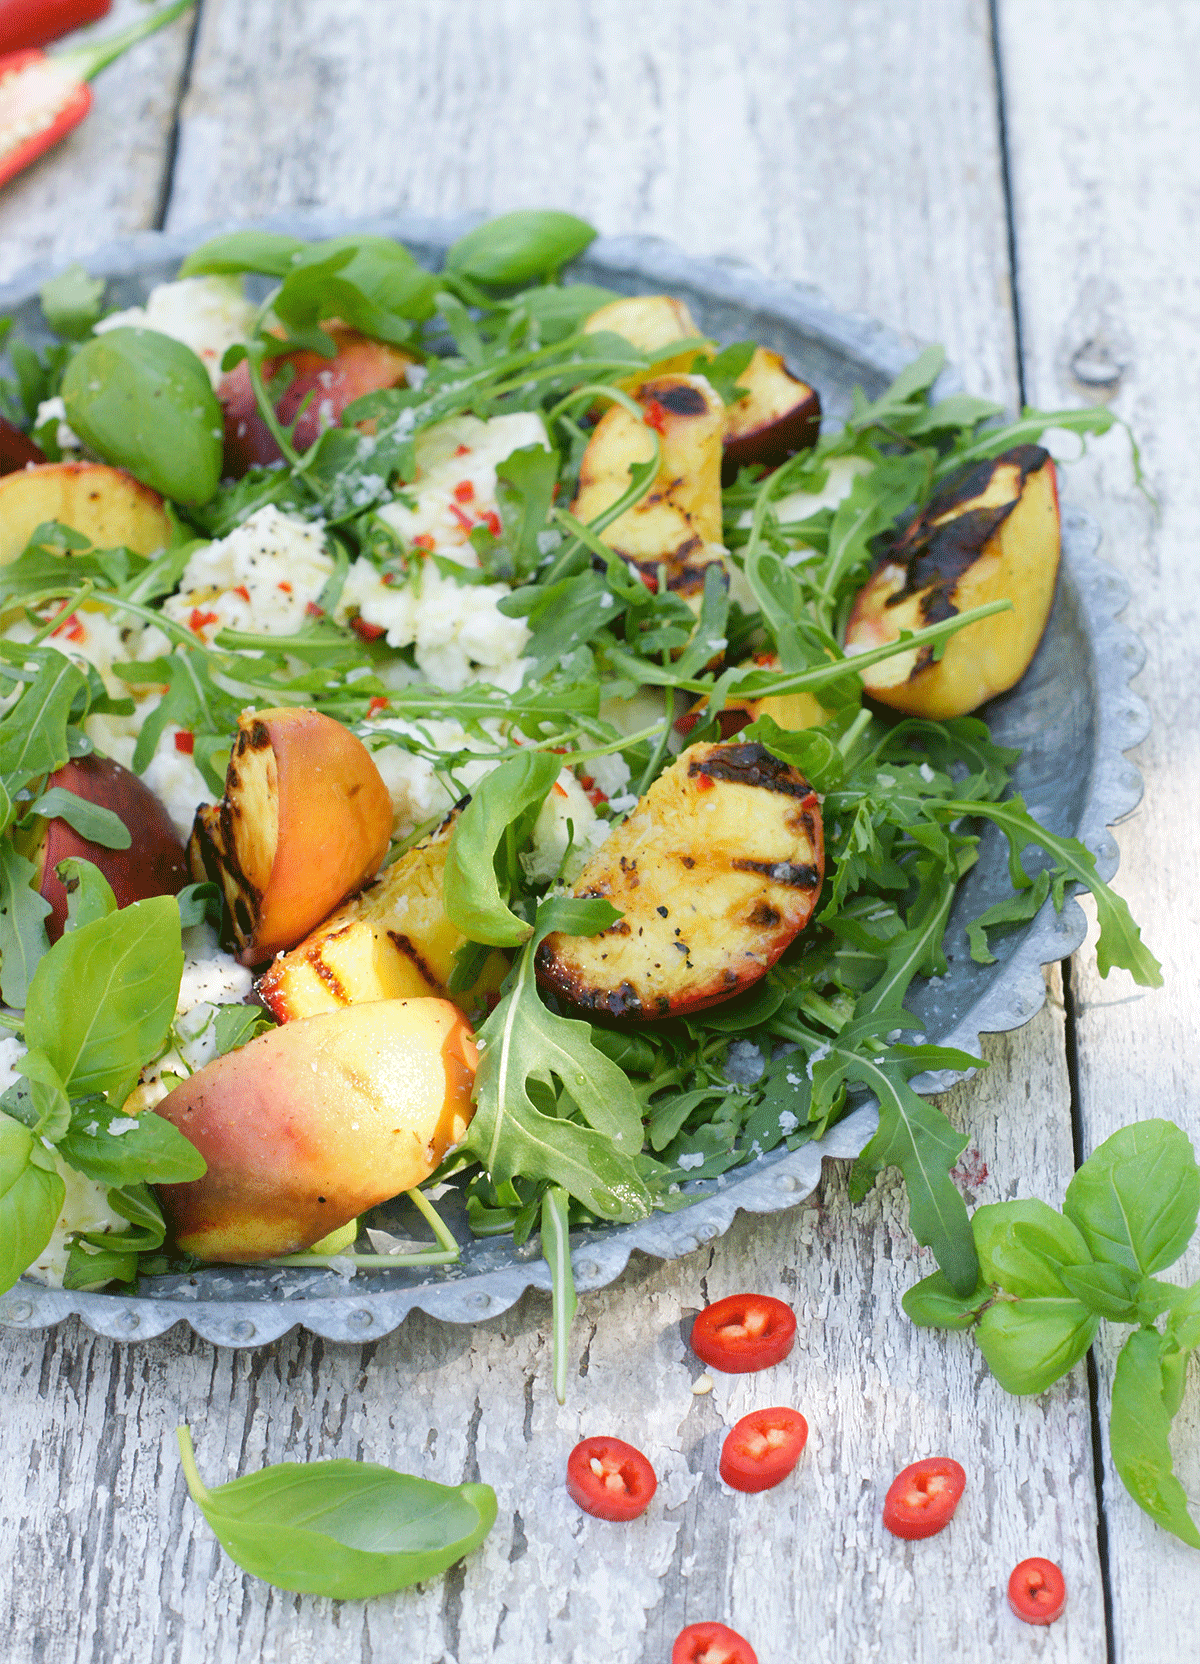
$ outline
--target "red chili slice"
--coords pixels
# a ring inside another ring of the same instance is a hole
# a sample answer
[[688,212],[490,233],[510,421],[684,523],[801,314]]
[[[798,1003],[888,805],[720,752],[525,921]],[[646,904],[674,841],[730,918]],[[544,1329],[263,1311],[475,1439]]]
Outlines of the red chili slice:
[[718,1622],[705,1622],[688,1626],[677,1637],[672,1647],[671,1664],[758,1664],[757,1655],[747,1641],[733,1630]]
[[922,1539],[937,1534],[947,1525],[953,1516],[965,1486],[965,1471],[959,1463],[945,1456],[920,1460],[904,1468],[889,1487],[883,1507],[883,1525],[895,1535],[906,1540]]
[[1066,1587],[1062,1571],[1055,1563],[1043,1558],[1033,1557],[1020,1562],[1011,1574],[1008,1585],[1008,1599],[1014,1614],[1026,1623],[1037,1625],[1048,1625],[1060,1616],[1066,1601]]
[[355,617],[351,622],[351,626],[357,635],[365,642],[370,643],[378,640],[386,634],[386,627],[368,622],[360,617]]
[[776,1486],[794,1470],[806,1445],[809,1425],[803,1415],[787,1407],[775,1407],[753,1412],[737,1422],[725,1438],[719,1465],[720,1477],[732,1488],[745,1492],[757,1492]]
[[586,1512],[596,1517],[612,1521],[627,1521],[638,1517],[646,1510],[656,1491],[657,1482],[653,1467],[640,1451],[619,1439],[608,1437],[594,1437],[581,1441],[571,1452],[567,1466],[566,1487],[573,1500]]
[[728,1297],[709,1306],[699,1314],[693,1326],[690,1341],[693,1350],[707,1365],[726,1373],[748,1373],[768,1367],[781,1361],[791,1351],[796,1331],[796,1319],[790,1308],[779,1299],[748,1293]]

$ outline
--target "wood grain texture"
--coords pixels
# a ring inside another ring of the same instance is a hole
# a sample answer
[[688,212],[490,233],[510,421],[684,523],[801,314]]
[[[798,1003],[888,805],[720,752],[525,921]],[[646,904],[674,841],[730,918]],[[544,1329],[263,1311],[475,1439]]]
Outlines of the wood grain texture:
[[[916,1331],[898,1312],[901,1293],[930,1263],[908,1238],[901,1187],[885,1182],[860,1209],[848,1206],[842,1173],[830,1171],[820,1197],[788,1215],[739,1219],[726,1239],[671,1265],[640,1265],[580,1306],[566,1407],[552,1398],[547,1300],[532,1296],[499,1320],[460,1330],[418,1316],[373,1348],[337,1348],[298,1334],[263,1352],[224,1352],[180,1333],[127,1349],[68,1327],[46,1338],[13,1336],[0,1365],[12,1464],[0,1548],[12,1580],[12,1664],[141,1659],[186,1664],[400,1657],[408,1664],[660,1664],[683,1623],[719,1616],[750,1637],[763,1664],[901,1657],[992,1664],[1100,1658],[1104,1645],[1083,1368],[1037,1402],[1016,1405],[995,1387],[967,1338]],[[423,1588],[362,1604],[284,1596],[242,1575],[222,1554],[186,1495],[171,1433],[184,1418],[193,1425],[201,1471],[210,1484],[273,1460],[362,1456],[449,1482],[480,1477],[496,1487],[501,1513],[488,1543],[465,1566]],[[1070,1152],[1063,1121],[1062,1006],[1055,989],[1050,1006],[1021,1034],[988,1041],[989,1069],[946,1106],[973,1134],[962,1172],[974,1200],[999,1200],[1021,1188],[1014,1174],[1063,1169]],[[684,1342],[701,1305],[747,1286],[782,1296],[798,1313],[798,1343],[787,1361],[761,1376],[718,1377],[709,1396],[690,1391],[703,1369]],[[566,1456],[577,1438],[602,1431],[624,1436],[651,1454],[661,1485],[651,1512],[629,1527],[583,1517],[562,1488]],[[813,1430],[798,1474],[775,1491],[748,1497],[726,1491],[715,1475],[723,1431],[749,1409],[777,1402],[799,1407]],[[962,1459],[971,1481],[952,1528],[929,1543],[902,1544],[883,1531],[878,1511],[890,1477],[915,1455],[938,1452]],[[1017,1624],[1002,1595],[1011,1565],[1035,1549],[1062,1560],[1073,1594],[1067,1618],[1043,1634]]]
[[[1164,968],[1164,989],[1145,992],[1120,971],[1101,981],[1089,947],[1076,960],[1080,1094],[1087,1151],[1125,1123],[1160,1115],[1178,1120],[1200,1148],[1200,1093],[1196,1085],[1197,802],[1200,792],[1193,686],[1200,626],[1200,483],[1193,454],[1200,417],[1200,282],[1193,250],[1200,203],[1200,113],[1195,94],[1200,48],[1200,14],[1183,0],[1155,0],[1132,11],[1113,1],[1071,0],[1049,9],[1027,0],[1002,0],[1002,41],[1009,118],[1029,400],[1047,407],[1103,396],[1133,426],[1161,512],[1157,518],[1133,486],[1125,436],[1110,435],[1072,472],[1071,496],[1104,526],[1103,555],[1123,570],[1134,592],[1126,617],[1149,649],[1146,669],[1135,685],[1150,705],[1154,727],[1133,758],[1145,776],[1145,806],[1118,830],[1122,861],[1117,883]],[[1198,1557],[1151,1524],[1127,1496],[1109,1462],[1105,1476],[1117,1653],[1123,1664],[1151,1664],[1195,1655]],[[1194,1502],[1200,1497],[1200,1377],[1193,1363],[1188,1394],[1175,1428],[1176,1467]],[[1196,1247],[1168,1276],[1181,1282],[1200,1273]],[[1101,1350],[1101,1399],[1106,1407],[1115,1351]]]
[[[192,27],[192,16],[185,15],[109,66],[93,83],[94,105],[83,125],[0,192],[0,277],[8,277],[37,261],[74,259],[113,237],[155,226],[169,170],[169,149]],[[145,16],[142,0],[117,0],[107,18],[94,29],[69,38],[67,47],[107,35]]]
[[403,0],[366,9],[337,0],[307,0],[302,10],[267,0],[206,0],[183,118],[169,229],[314,204],[360,214],[402,208],[433,214],[555,205],[583,214],[606,233],[647,232],[673,239],[688,252],[746,260],[768,273],[816,283],[838,301],[926,339],[942,341],[982,395],[1010,397],[1013,365],[1006,240],[987,6],[982,0],[854,0],[833,8],[802,0],[750,0],[733,10],[716,0],[646,5],[640,0],[500,0],[484,8],[468,0]]
[[[790,1215],[739,1220],[725,1239],[671,1266],[640,1266],[580,1307],[568,1404],[559,1410],[549,1386],[548,1302],[531,1298],[501,1320],[457,1330],[418,1316],[374,1348],[338,1348],[298,1334],[261,1353],[220,1352],[182,1333],[125,1349],[70,1326],[48,1336],[4,1335],[0,1379],[10,1431],[0,1450],[0,1620],[14,1639],[13,1664],[210,1664],[403,1658],[406,1664],[662,1664],[681,1624],[715,1615],[746,1632],[764,1664],[902,1657],[918,1660],[1095,1660],[1104,1650],[1086,1389],[1081,1370],[1033,1404],[1001,1395],[967,1339],[915,1331],[900,1312],[900,1294],[930,1263],[912,1250],[899,1186],[886,1182],[856,1211],[831,1169],[819,1200]],[[858,1],[835,9],[800,0],[752,0],[734,16],[711,0],[467,4],[206,0],[167,220],[171,229],[308,202],[359,214],[399,206],[437,213],[558,202],[611,231],[657,231],[696,253],[724,252],[825,288],[838,302],[947,345],[971,388],[1016,403],[1004,214],[986,5],[979,0]],[[184,1493],[171,1432],[186,1417],[209,1482],[277,1460],[360,1455],[449,1481],[482,1475],[500,1494],[500,1521],[482,1552],[446,1578],[386,1600],[341,1605],[282,1595],[244,1577],[223,1556]],[[981,1202],[1065,1185],[1072,1165],[1060,998],[1022,1031],[987,1044],[992,1066],[951,1104],[973,1137],[963,1176]],[[801,1332],[793,1357],[766,1376],[723,1380],[699,1398],[685,1331],[703,1302],[749,1286],[794,1303]],[[619,1432],[654,1455],[662,1489],[652,1512],[630,1529],[581,1517],[560,1488],[567,1451],[581,1434]],[[810,1448],[793,1482],[757,1498],[725,1493],[714,1474],[723,1429],[752,1405],[794,1403],[812,1423]],[[950,1533],[907,1546],[884,1534],[877,1514],[887,1482],[909,1459],[941,1450],[960,1456],[974,1480]],[[1010,1566],[1030,1552],[1061,1559],[1072,1588],[1068,1617],[1044,1633],[1017,1624],[1002,1597]]]

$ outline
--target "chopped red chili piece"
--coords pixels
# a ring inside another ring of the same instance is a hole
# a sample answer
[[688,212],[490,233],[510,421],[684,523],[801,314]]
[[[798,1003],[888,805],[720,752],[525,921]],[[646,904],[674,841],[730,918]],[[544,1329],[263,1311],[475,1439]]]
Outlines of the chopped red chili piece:
[[[763,1369],[781,1361],[791,1351],[796,1331],[796,1318],[790,1307],[776,1298],[752,1293],[728,1296],[705,1308],[695,1320],[690,1339],[691,1348],[705,1363],[726,1373],[747,1373]],[[700,773],[696,783],[701,790],[713,785],[711,777]]]
[[579,776],[579,782],[585,791],[591,790],[595,784],[594,777],[589,774],[584,774]]
[[586,793],[588,799],[594,807],[598,807],[600,804],[608,801],[606,794],[599,787],[594,787]]
[[308,616],[317,617],[324,617],[324,610],[318,604],[310,600],[306,604],[305,612]]
[[413,538],[413,546],[426,552],[431,551],[435,548],[435,540],[431,534],[420,534]]
[[1066,1600],[1066,1586],[1062,1571],[1055,1563],[1040,1557],[1023,1560],[1012,1572],[1008,1585],[1008,1599],[1014,1614],[1025,1622],[1036,1625],[1046,1625],[1053,1622],[1062,1613]]
[[177,751],[186,755],[193,755],[195,742],[194,734],[186,730],[178,730],[175,735],[174,744]]
[[469,533],[474,528],[475,522],[455,503],[449,503],[449,510],[461,528]]
[[493,537],[499,537],[502,529],[501,522],[498,515],[493,511],[488,510],[482,517],[482,522],[486,527]]
[[464,480],[455,485],[453,494],[455,499],[459,504],[473,502],[475,495],[475,489],[473,483],[469,480]]
[[465,455],[470,454],[471,447],[465,444],[460,444],[457,448],[454,454],[457,458]]
[[388,708],[390,702],[385,696],[373,696],[369,702],[367,710],[368,717],[375,714],[378,711]]
[[807,1420],[798,1412],[783,1406],[753,1412],[736,1423],[725,1439],[719,1464],[720,1476],[730,1487],[745,1492],[756,1492],[774,1487],[793,1471],[806,1445],[808,1434]]
[[200,634],[206,626],[219,622],[219,614],[210,610],[203,610],[199,608],[193,608],[188,620],[188,627],[195,633]]
[[249,604],[251,600],[250,594],[245,585],[238,585],[233,588],[232,593],[239,595]]
[[644,1513],[656,1492],[657,1482],[653,1467],[640,1451],[621,1440],[607,1437],[593,1437],[581,1441],[572,1451],[568,1460],[566,1486],[573,1500],[585,1511],[598,1518],[613,1521],[630,1521]]
[[293,593],[293,588],[292,584],[286,581],[281,581],[277,584],[277,588],[287,594]]
[[352,621],[352,627],[362,640],[366,642],[373,642],[378,640],[386,634],[386,627],[365,621],[360,617],[356,617]]
[[963,1494],[966,1476],[963,1467],[952,1458],[936,1457],[923,1459],[908,1466],[899,1473],[887,1492],[882,1513],[883,1524],[893,1534],[906,1540],[917,1540],[937,1534],[949,1523]]
[[555,781],[552,789],[555,794],[561,797],[565,798],[569,795],[566,790],[559,781]]
[[644,407],[644,422],[661,434],[665,433],[667,413],[663,406],[656,400],[652,398]]
[[[178,0],[103,41],[50,56],[38,48],[12,51],[0,58],[0,186],[40,157],[83,121],[93,104],[89,81],[124,50],[187,10],[194,0]],[[56,9],[37,4],[31,8],[40,24],[46,11]]]
[[712,777],[701,771],[696,778],[697,791],[706,791],[713,788],[714,783]]
[[86,630],[75,614],[71,614],[52,631],[53,636],[65,635],[69,641],[78,641],[86,639]]
[[112,0],[0,0],[0,52],[8,53],[43,46],[74,30],[103,18],[111,9]]
[[758,1664],[757,1655],[744,1638],[723,1624],[715,1622],[706,1622],[688,1626],[677,1637],[672,1647],[671,1664]]

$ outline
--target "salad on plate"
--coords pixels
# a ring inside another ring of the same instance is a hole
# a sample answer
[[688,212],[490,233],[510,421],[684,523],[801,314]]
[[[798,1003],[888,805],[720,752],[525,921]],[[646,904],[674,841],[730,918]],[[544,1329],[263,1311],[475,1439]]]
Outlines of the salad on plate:
[[[81,1288],[148,1279],[204,1261],[372,1268],[452,1263],[460,1252],[438,1209],[453,1186],[475,1233],[542,1243],[563,1325],[572,1309],[569,1230],[688,1207],[701,1183],[822,1135],[858,1093],[878,1099],[881,1120],[854,1173],[859,1192],[888,1164],[905,1172],[913,1231],[962,1295],[977,1286],[978,1261],[964,1202],[949,1173],[967,1140],[909,1082],[978,1060],[928,1041],[904,1002],[916,979],[941,976],[949,909],[989,824],[1008,840],[1011,893],[970,925],[972,957],[1078,885],[1097,897],[1100,962],[1156,983],[1159,968],[1082,843],[1042,828],[1010,786],[1016,754],[994,743],[977,709],[1021,679],[1050,615],[1060,552],[1056,473],[1042,431],[1102,432],[1107,411],[1002,414],[965,393],[931,400],[943,355],[929,348],[874,403],[859,394],[843,427],[822,430],[819,392],[759,343],[709,340],[676,295],[623,296],[570,278],[593,230],[565,213],[524,211],[481,225],[455,242],[435,274],[391,238],[353,233],[313,242],[255,229],[212,238],[139,307],[105,315],[104,284],[73,266],[41,291],[52,346],[11,342],[0,482],[0,1276]],[[370,1210],[404,1193],[430,1225],[433,1246],[396,1240]]]

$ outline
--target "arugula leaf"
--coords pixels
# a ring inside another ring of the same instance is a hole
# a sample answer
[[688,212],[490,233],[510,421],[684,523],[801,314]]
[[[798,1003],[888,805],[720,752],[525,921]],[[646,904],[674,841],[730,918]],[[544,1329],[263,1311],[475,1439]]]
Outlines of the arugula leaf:
[[[137,685],[167,684],[160,703],[146,717],[140,729],[132,763],[133,771],[140,774],[146,770],[165,729],[171,724],[198,734],[218,735],[226,738],[235,732],[243,702],[213,681],[208,655],[202,648],[177,650],[167,656],[151,661],[114,665],[114,673],[124,681]],[[220,795],[224,786],[223,777],[209,759],[203,759],[198,746],[195,759],[210,788]]]
[[1065,883],[1071,879],[1090,890],[1095,899],[1100,932],[1097,948],[1097,965],[1103,977],[1116,965],[1128,970],[1140,986],[1162,986],[1161,965],[1144,945],[1125,901],[1098,878],[1094,856],[1079,840],[1057,836],[1033,819],[1019,794],[1000,802],[957,800],[952,813],[989,819],[1004,832],[1010,847],[1009,869],[1015,889],[1026,889],[1034,882],[1025,871],[1019,857],[1030,843],[1044,850],[1058,868],[1052,879],[1055,904],[1061,909]]
[[1063,1211],[1083,1236],[1094,1258],[1147,1277],[1178,1260],[1193,1235],[1200,1210],[1200,1173],[1187,1134],[1172,1122],[1157,1118],[1122,1128],[1102,1143],[1073,1177],[1066,1192]]
[[[591,935],[611,924],[617,915],[607,902],[550,899],[539,906],[533,935],[516,963],[510,987],[479,1032],[482,1053],[475,1081],[476,1110],[466,1142],[493,1180],[543,1178],[565,1189],[600,1219],[629,1221],[648,1216],[650,1197],[634,1163],[642,1142],[641,1107],[627,1075],[592,1044],[590,1024],[552,1014],[538,996],[533,961],[541,941],[554,930]],[[543,1107],[560,1082],[564,1098],[550,1114]],[[567,1117],[577,1108],[588,1126]],[[535,1103],[530,1086],[542,1088]]]
[[508,582],[523,581],[536,571],[542,560],[538,539],[546,529],[558,482],[560,460],[557,453],[538,445],[530,445],[514,451],[496,467],[497,495],[503,529],[502,551],[490,556],[486,564],[490,572]]
[[692,373],[703,375],[728,407],[748,397],[750,390],[738,386],[737,381],[749,366],[757,349],[753,341],[731,343],[713,356],[698,355],[692,366]]
[[41,960],[29,986],[24,1029],[29,1049],[44,1051],[73,1097],[107,1093],[118,1108],[128,1096],[143,1065],[164,1046],[175,1010],[183,964],[179,911],[173,895],[146,899],[64,935]]
[[[510,910],[502,897],[496,866],[498,851],[515,823],[540,808],[562,769],[561,759],[552,753],[523,749],[480,781],[454,827],[444,873],[443,894],[447,917],[470,941],[515,948],[530,937],[533,927]],[[507,885],[510,892],[518,877],[513,861],[520,840],[509,836]]]
[[966,1295],[978,1285],[979,1266],[963,1196],[949,1176],[969,1138],[956,1130],[942,1113],[908,1086],[908,1077],[931,1068],[971,1068],[980,1060],[945,1048],[895,1046],[877,1059],[851,1047],[877,1025],[854,1023],[836,1038],[828,1061],[817,1065],[825,1080],[833,1072],[872,1091],[880,1104],[880,1127],[855,1162],[850,1180],[851,1199],[862,1199],[881,1167],[896,1164],[904,1174],[909,1200],[909,1224],[918,1242],[933,1248],[937,1261],[958,1294]]
[[496,1493],[486,1484],[443,1485],[370,1463],[343,1459],[305,1463],[281,1463],[208,1490],[199,1476],[187,1426],[177,1429],[184,1471],[190,1494],[227,1553],[244,1570],[278,1588],[340,1599],[361,1599],[391,1592],[434,1576],[476,1548],[486,1537],[497,1517]]
[[128,850],[132,844],[131,832],[117,813],[61,787],[55,787],[44,793],[28,807],[27,814],[48,819],[62,819],[82,837],[95,844],[114,850]]
[[0,1293],[7,1291],[47,1247],[65,1200],[65,1184],[58,1172],[44,1163],[46,1153],[29,1129],[7,1115],[0,1112]]
[[88,683],[82,672],[63,655],[54,650],[37,655],[39,662],[36,677],[0,723],[0,775],[19,777],[21,783],[34,776],[53,773],[68,760],[67,726],[76,702],[87,691]]
[[1169,1442],[1172,1407],[1179,1407],[1167,1378],[1166,1357],[1173,1343],[1153,1330],[1139,1329],[1129,1336],[1119,1356],[1113,1382],[1110,1430],[1112,1458],[1125,1486],[1144,1511],[1187,1545],[1200,1549],[1200,1532],[1189,1513],[1186,1493],[1174,1474]]
[[1049,871],[1044,869],[1038,875],[1033,885],[1010,899],[995,903],[966,926],[971,959],[977,964],[997,964],[997,957],[989,950],[988,931],[1009,928],[1027,922],[1035,917],[1049,894],[1050,878]]
[[113,890],[96,865],[80,857],[69,857],[58,863],[55,869],[67,893],[68,915],[64,931],[70,932],[99,919],[107,917],[118,909]]
[[37,871],[35,865],[17,852],[10,840],[0,838],[0,996],[5,1004],[15,1009],[25,1008],[30,979],[49,945],[43,921],[53,910],[34,887]]

